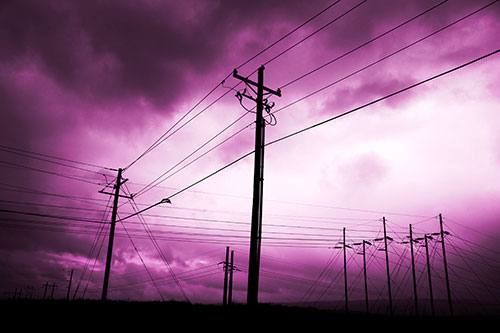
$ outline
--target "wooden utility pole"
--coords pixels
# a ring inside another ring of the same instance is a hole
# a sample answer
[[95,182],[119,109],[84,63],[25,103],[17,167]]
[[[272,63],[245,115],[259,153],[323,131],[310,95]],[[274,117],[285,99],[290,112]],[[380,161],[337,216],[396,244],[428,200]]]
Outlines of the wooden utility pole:
[[363,247],[363,263],[364,281],[365,299],[366,313],[369,313],[369,303],[368,294],[367,279],[366,260],[366,244],[371,245],[371,243],[365,240],[364,239],[362,243]]
[[343,249],[344,269],[344,279],[345,299],[345,311],[348,312],[348,296],[347,277],[346,257],[346,242],[345,235],[346,229],[344,226],[343,231]]
[[432,239],[432,237],[428,235],[424,235],[424,241],[426,252],[427,271],[428,275],[429,293],[431,305],[431,310],[432,316],[435,316],[435,311],[433,293],[431,275],[431,271],[429,255],[428,244],[428,239]]
[[69,300],[71,288],[73,273],[73,269],[71,269],[69,281],[68,286],[67,292],[67,296],[66,299]]
[[56,283],[55,282],[50,286],[51,288],[51,298],[53,301],[54,297],[54,292],[57,287]]
[[105,301],[107,299],[107,295],[109,279],[111,265],[112,259],[112,254],[116,222],[118,202],[119,197],[131,198],[129,197],[120,195],[120,188],[128,179],[122,180],[122,169],[120,168],[118,172],[116,183],[114,186],[115,192],[111,193],[105,192],[102,190],[98,192],[114,196],[112,215],[109,236],[108,248],[106,261],[105,272],[102,291],[102,295],[101,300]]
[[263,116],[264,104],[264,92],[278,96],[282,96],[280,90],[275,91],[264,86],[264,65],[258,69],[258,83],[247,78],[240,76],[235,68],[232,76],[242,81],[247,85],[257,87],[257,97],[254,98],[245,94],[243,96],[251,99],[256,102],[256,122],[255,145],[254,175],[253,184],[253,192],[252,215],[250,243],[249,266],[248,276],[247,305],[256,305],[258,302],[258,291],[260,263],[261,236],[262,232],[263,177],[264,173],[264,156],[265,134],[265,120]]
[[224,278],[223,301],[223,305],[226,306],[228,302],[228,281],[229,261],[229,246],[227,246],[226,249],[226,253],[225,260],[223,265],[224,271]]
[[228,301],[228,305],[231,305],[232,303],[232,296],[233,280],[234,262],[234,250],[231,250],[230,265],[229,264],[230,269],[229,280]]
[[443,223],[442,216],[443,215],[439,214],[440,226],[440,232],[442,248],[443,258],[445,276],[447,291],[450,315],[453,316],[453,309],[451,295],[449,279],[448,270],[445,247],[444,235],[449,233],[444,231],[443,228]]
[[47,299],[46,298],[47,291],[49,284],[47,281],[43,286],[44,288],[43,300]]
[[393,315],[392,297],[390,279],[390,269],[389,262],[388,249],[388,245],[387,241],[388,239],[386,231],[386,220],[384,216],[383,218],[383,228],[384,234],[385,252],[386,260],[387,280],[388,291],[389,303],[389,309],[390,315]]
[[411,254],[412,274],[413,279],[414,299],[415,309],[415,313],[418,318],[419,315],[418,300],[417,293],[416,274],[415,270],[414,253],[413,245],[414,239],[413,241],[412,226],[410,223],[409,228],[409,232],[410,234],[409,238]]

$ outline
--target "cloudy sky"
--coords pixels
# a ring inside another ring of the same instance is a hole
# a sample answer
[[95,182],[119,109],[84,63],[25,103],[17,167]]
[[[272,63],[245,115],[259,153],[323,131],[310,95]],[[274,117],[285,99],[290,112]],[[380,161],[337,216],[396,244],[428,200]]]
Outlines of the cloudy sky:
[[[246,87],[231,76],[233,70],[256,81],[256,69],[265,64],[265,86],[282,91],[282,97],[268,96],[277,122],[266,126],[267,143],[323,121],[499,49],[500,9],[497,1],[383,0],[300,1],[153,0],[99,1],[22,1],[2,1],[0,8],[0,168],[1,291],[6,298],[16,290],[34,288],[34,297],[42,297],[44,283],[57,283],[56,297],[65,297],[70,270],[74,270],[73,293],[78,285],[77,297],[100,298],[112,201],[98,190],[111,191],[117,168],[125,168],[122,195],[134,194],[135,206],[121,197],[118,212],[120,219],[173,195],[171,205],[163,204],[118,224],[109,296],[115,299],[188,299],[194,302],[221,302],[225,246],[235,250],[235,301],[245,302],[253,170],[252,155],[184,191],[188,186],[253,150],[255,131],[253,101],[234,97]],[[438,213],[442,213],[449,236],[454,298],[471,298],[464,290],[473,286],[484,292],[484,279],[459,287],[458,276],[478,270],[468,264],[499,252],[500,151],[499,124],[500,56],[495,55],[371,106],[266,147],[265,160],[263,240],[260,300],[285,302],[342,300],[342,251],[336,248],[345,226],[348,244],[382,237],[382,216],[387,218],[392,270],[398,298],[410,299],[408,245],[403,244],[411,222],[418,237],[439,231]],[[369,268],[373,298],[385,299],[385,257],[374,242]],[[348,255],[351,299],[364,298],[360,278],[362,257],[354,244]],[[444,298],[441,244],[433,241],[437,297]],[[424,250],[418,248],[418,276],[424,274]],[[424,296],[428,292],[422,278],[419,289]]]

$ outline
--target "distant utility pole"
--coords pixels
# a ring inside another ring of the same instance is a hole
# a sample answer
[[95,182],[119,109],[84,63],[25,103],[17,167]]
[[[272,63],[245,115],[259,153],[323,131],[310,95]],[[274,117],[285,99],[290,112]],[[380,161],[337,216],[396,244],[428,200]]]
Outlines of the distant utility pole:
[[43,300],[47,299],[46,298],[47,290],[49,285],[47,281],[43,286],[44,288]]
[[234,250],[231,250],[230,269],[229,283],[228,300],[228,305],[231,305],[232,303],[232,298],[233,280],[234,262]]
[[444,235],[449,233],[443,230],[443,223],[442,214],[439,214],[440,226],[440,232],[442,247],[443,259],[445,276],[447,291],[450,315],[453,316],[453,309],[451,295],[449,279],[448,273],[448,269],[446,255],[445,246]]
[[127,196],[120,195],[120,188],[128,179],[122,180],[122,172],[123,170],[119,167],[116,183],[114,186],[115,191],[114,193],[104,192],[104,190],[98,191],[101,193],[115,196],[114,199],[112,214],[111,224],[110,228],[108,248],[107,255],[103,285],[102,291],[102,295],[101,300],[105,301],[107,299],[107,295],[109,279],[112,258],[112,254],[116,222],[118,202],[119,197],[131,198]]
[[54,299],[54,292],[57,287],[56,283],[54,282],[51,286],[51,299]]
[[362,251],[363,257],[363,265],[364,279],[365,299],[366,313],[369,313],[369,303],[368,294],[367,279],[366,260],[366,245],[371,245],[371,243],[365,240],[364,239],[362,243],[363,247],[363,253]]
[[246,84],[257,88],[257,97],[254,98],[245,94],[243,96],[256,102],[256,123],[255,146],[254,174],[253,189],[252,219],[251,226],[249,264],[248,278],[247,301],[247,305],[256,305],[258,302],[258,291],[260,263],[261,236],[262,232],[263,177],[264,173],[264,155],[265,133],[265,120],[263,116],[264,107],[270,109],[270,105],[265,105],[264,100],[264,91],[269,94],[281,96],[281,90],[275,91],[264,86],[264,65],[258,69],[258,82],[254,82],[248,78],[240,76],[235,68],[233,76]]
[[224,272],[224,278],[223,297],[223,305],[226,306],[228,302],[228,280],[229,260],[229,255],[230,249],[228,245],[226,248],[226,253],[225,260],[223,264]]
[[386,220],[384,216],[383,219],[383,229],[384,233],[385,251],[386,260],[387,278],[388,291],[389,303],[389,307],[390,315],[393,315],[392,298],[391,288],[390,279],[390,269],[389,264],[388,249],[388,245],[387,241],[388,239],[386,231]]
[[414,254],[413,241],[414,243],[412,231],[412,226],[410,223],[409,227],[409,231],[410,235],[409,234],[409,239],[411,254],[412,273],[413,281],[414,297],[415,309],[415,313],[418,318],[419,315],[418,300],[417,293],[416,274],[415,269]]
[[223,306],[230,305],[232,304],[232,298],[233,276],[233,271],[235,270],[234,263],[234,252],[235,251],[231,250],[230,262],[229,259],[229,251],[230,247],[228,245],[226,248],[226,254],[225,261],[218,264],[223,264],[224,273],[223,302]]
[[432,237],[428,235],[424,235],[424,241],[426,253],[426,255],[427,271],[428,275],[429,293],[431,305],[431,310],[432,316],[435,316],[435,311],[433,293],[431,275],[431,269],[429,256],[428,243],[428,239],[432,239]]
[[345,299],[345,311],[348,312],[348,296],[347,277],[346,257],[346,242],[345,235],[346,229],[344,226],[343,231],[343,249],[344,269],[344,279]]
[[69,281],[68,285],[67,294],[66,300],[69,300],[71,289],[72,280],[73,274],[73,269],[71,269]]

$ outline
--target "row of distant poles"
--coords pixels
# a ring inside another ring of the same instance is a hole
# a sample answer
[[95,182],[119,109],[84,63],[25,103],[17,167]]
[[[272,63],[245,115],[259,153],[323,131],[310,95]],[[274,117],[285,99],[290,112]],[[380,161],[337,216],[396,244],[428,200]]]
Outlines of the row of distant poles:
[[[6,293],[9,298],[16,299],[33,299],[34,297],[33,295],[37,289],[33,286],[28,286],[24,288],[15,288],[14,292]],[[54,300],[54,293],[58,286],[55,282],[51,283],[47,282],[42,285],[43,293],[42,300]],[[71,269],[69,278],[68,283],[66,295],[66,300],[70,300],[70,294],[72,285],[73,273],[75,270]]]
[[[446,249],[444,240],[444,236],[449,234],[443,227],[442,215],[439,213],[440,233],[425,234],[423,238],[414,238],[411,223],[409,226],[409,232],[408,241],[403,241],[402,244],[410,244],[410,249],[412,272],[412,277],[414,297],[415,315],[419,317],[419,310],[417,290],[417,282],[415,269],[414,250],[414,244],[423,240],[426,253],[426,263],[428,279],[430,301],[431,303],[431,312],[434,317],[435,310],[432,286],[431,271],[429,255],[428,241],[434,238],[431,236],[440,236],[441,241],[437,241],[442,244],[442,253],[447,294],[449,310],[450,315],[453,316],[453,310],[446,255]],[[387,280],[387,285],[389,305],[389,313],[393,316],[393,307],[391,285],[389,257],[388,245],[387,240],[394,240],[386,234],[386,218],[382,217],[384,238],[378,238],[374,241],[384,241],[384,248],[380,250],[385,252]],[[344,289],[345,311],[349,312],[348,288],[347,269],[347,256],[346,249],[352,247],[346,243],[346,228],[343,228],[343,240],[338,244],[342,245],[333,247],[343,249],[344,275]],[[366,262],[366,245],[373,245],[368,241],[364,240],[361,242],[351,244],[353,245],[362,246],[363,264],[365,303],[366,312],[369,313],[369,305]]]

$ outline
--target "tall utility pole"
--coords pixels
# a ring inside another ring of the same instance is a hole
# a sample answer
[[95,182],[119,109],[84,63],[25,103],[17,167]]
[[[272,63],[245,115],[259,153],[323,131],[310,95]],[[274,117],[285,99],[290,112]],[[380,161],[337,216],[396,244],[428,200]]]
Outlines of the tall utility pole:
[[69,300],[69,299],[71,288],[73,273],[73,269],[71,269],[69,281],[68,286],[67,292],[67,296],[66,299]]
[[412,273],[413,279],[414,297],[415,309],[415,313],[418,318],[419,314],[418,302],[417,291],[416,277],[415,268],[414,256],[413,241],[412,226],[410,223],[409,227],[409,231],[410,235],[409,238],[411,254]]
[[344,226],[343,231],[343,249],[344,269],[344,275],[345,303],[345,311],[348,312],[348,296],[347,277],[346,257],[346,242],[345,235],[346,229]]
[[388,291],[389,303],[389,307],[390,315],[394,314],[393,313],[392,301],[392,297],[390,279],[390,269],[389,265],[388,248],[387,239],[388,239],[386,231],[386,220],[384,216],[383,219],[383,227],[384,233],[385,251],[386,261],[387,279]]
[[435,316],[435,311],[433,294],[432,285],[431,274],[431,270],[429,256],[428,243],[428,239],[432,239],[432,237],[428,235],[424,235],[424,240],[425,244],[426,254],[427,270],[428,274],[429,292],[430,299],[431,305],[431,310],[432,316]]
[[442,246],[443,258],[445,276],[447,291],[450,315],[453,316],[453,311],[451,295],[449,279],[448,273],[448,269],[446,255],[445,246],[444,235],[448,233],[443,230],[443,225],[442,214],[439,214],[440,226],[440,233]]
[[234,250],[231,250],[230,265],[229,264],[230,270],[229,281],[228,300],[228,305],[231,305],[232,303],[232,294],[233,280],[234,262]]
[[245,94],[243,96],[251,99],[256,102],[256,123],[255,146],[254,174],[253,187],[252,219],[251,226],[250,244],[249,265],[248,278],[247,301],[247,305],[256,305],[258,302],[258,291],[260,263],[260,256],[262,225],[263,184],[264,166],[265,123],[263,115],[264,106],[264,92],[277,96],[281,96],[280,90],[275,91],[264,86],[264,65],[258,69],[258,83],[247,78],[240,76],[235,68],[232,76],[242,81],[247,85],[257,87],[257,96],[255,99]]
[[226,247],[226,252],[225,261],[223,265],[224,269],[224,278],[223,301],[223,305],[226,306],[228,302],[228,280],[229,260],[229,246]]
[[122,169],[120,168],[118,172],[116,183],[114,186],[115,192],[113,193],[104,192],[103,190],[98,192],[105,194],[112,195],[114,196],[112,215],[109,235],[109,239],[107,255],[103,285],[102,291],[102,295],[101,300],[105,301],[107,298],[107,294],[109,279],[112,258],[112,254],[116,222],[118,202],[119,197],[131,198],[129,197],[120,195],[120,188],[128,179],[122,180]]

